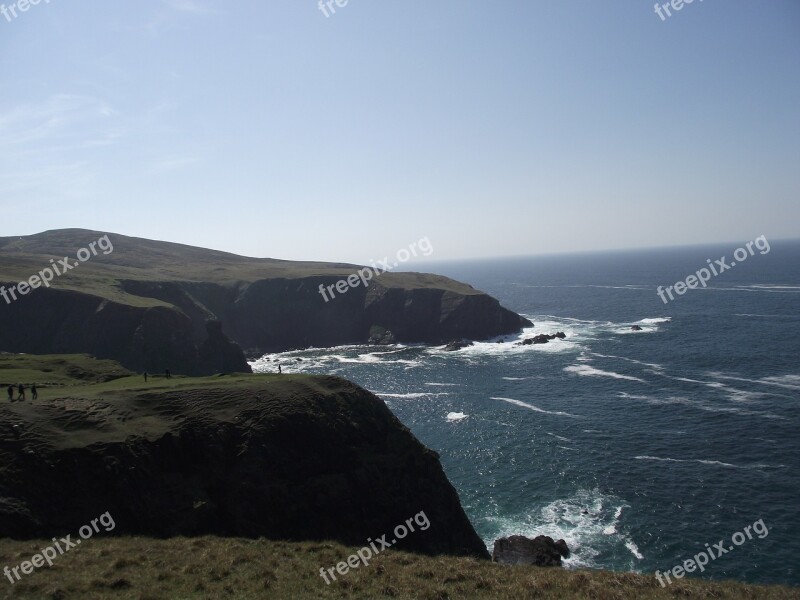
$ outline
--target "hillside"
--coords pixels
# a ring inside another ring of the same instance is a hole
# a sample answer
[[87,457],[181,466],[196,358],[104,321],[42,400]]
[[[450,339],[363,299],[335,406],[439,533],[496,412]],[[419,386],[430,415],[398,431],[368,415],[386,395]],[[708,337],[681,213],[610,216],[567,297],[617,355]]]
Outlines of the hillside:
[[202,378],[150,377],[148,381],[87,357],[0,357],[0,386],[19,381],[38,382],[39,399],[9,403],[3,394],[0,404],[0,532],[8,538],[27,539],[76,530],[93,518],[110,511],[116,522],[115,534],[155,536],[212,535],[301,540],[334,540],[355,545],[424,511],[430,520],[430,527],[398,542],[397,547],[420,552],[488,557],[485,546],[470,524],[434,452],[424,447],[394,416],[380,399],[354,384],[335,377],[291,375],[245,375]]
[[497,300],[465,284],[433,274],[387,272],[326,302],[318,287],[333,285],[358,271],[357,265],[258,259],[165,242],[108,234],[113,251],[100,252],[78,265],[76,252],[105,235],[101,232],[71,229],[13,238],[0,238],[0,285],[11,288],[67,256],[76,266],[53,280],[49,288],[40,287],[14,300],[0,301],[0,351],[40,354],[84,353],[115,360],[136,371],[162,372],[166,369],[187,374],[249,371],[241,350],[252,357],[270,351],[384,341],[411,343],[442,343],[456,339],[483,339],[520,330],[529,321],[500,306]]

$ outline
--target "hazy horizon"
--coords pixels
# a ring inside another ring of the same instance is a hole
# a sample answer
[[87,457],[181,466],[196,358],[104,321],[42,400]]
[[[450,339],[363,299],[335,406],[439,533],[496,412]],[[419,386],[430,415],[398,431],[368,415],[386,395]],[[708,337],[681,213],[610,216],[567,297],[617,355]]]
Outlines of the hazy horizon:
[[[406,262],[398,265],[397,271],[413,270],[414,265],[424,265],[442,263],[470,262],[535,258],[583,256],[610,254],[622,254],[640,252],[666,252],[691,249],[714,248],[730,248],[731,252],[751,240],[734,240],[666,246],[645,246],[626,248],[606,248],[594,250],[566,251],[545,253],[508,255],[472,256],[445,259],[437,258],[435,251],[435,244],[430,240],[433,251],[429,256],[413,256]],[[384,255],[374,255],[354,261],[339,259],[335,257],[302,259],[292,259],[281,256],[261,256],[238,254],[229,248],[204,245],[183,244],[213,251],[234,254],[246,258],[283,260],[303,262],[323,262],[352,264],[361,266],[368,265],[371,261],[380,260]],[[90,230],[86,228],[69,228],[113,235],[119,235],[159,242],[184,244],[168,239],[144,238],[117,231],[97,230]],[[779,243],[800,243],[800,236],[792,238],[767,239],[770,244]],[[48,230],[26,234],[9,236],[0,234],[0,238],[26,237],[44,234],[54,230]],[[384,254],[393,257],[397,251],[392,251]]]

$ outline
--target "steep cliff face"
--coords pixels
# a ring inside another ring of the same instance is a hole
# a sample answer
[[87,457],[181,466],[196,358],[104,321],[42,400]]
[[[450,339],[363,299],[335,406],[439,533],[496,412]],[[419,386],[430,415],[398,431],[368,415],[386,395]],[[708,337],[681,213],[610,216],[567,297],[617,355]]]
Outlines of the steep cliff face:
[[178,282],[166,284],[158,282],[124,281],[122,285],[127,292],[172,303],[192,319],[196,330],[209,318],[219,319],[229,336],[250,353],[287,350],[312,346],[321,347],[367,342],[375,327],[391,332],[397,342],[436,344],[463,338],[476,340],[517,331],[529,321],[499,305],[498,301],[485,294],[464,295],[438,288],[387,288],[383,282],[374,282],[367,288],[359,287],[326,302],[319,293],[319,285],[329,285],[338,281],[330,277],[311,277],[299,279],[272,279],[227,286]]
[[250,368],[240,349],[223,334],[219,325],[209,324],[209,329],[200,333],[190,318],[180,311],[166,306],[136,307],[78,292],[66,290],[44,289],[19,301],[0,307],[0,350],[33,354],[65,354],[86,353],[100,358],[117,360],[126,367],[135,371],[162,372],[167,368],[176,373],[207,374],[218,372],[251,372]]
[[27,403],[0,404],[0,531],[3,536],[26,539],[73,532],[108,510],[117,524],[114,533],[165,536],[205,534],[299,540],[335,540],[360,546],[386,533],[390,541],[395,527],[423,511],[432,525],[399,541],[397,548],[425,552],[488,557],[486,548],[470,524],[434,452],[424,447],[378,398],[346,380],[332,377],[249,376],[203,380],[171,380],[138,389],[125,389],[130,379],[115,387],[65,389],[59,397]]

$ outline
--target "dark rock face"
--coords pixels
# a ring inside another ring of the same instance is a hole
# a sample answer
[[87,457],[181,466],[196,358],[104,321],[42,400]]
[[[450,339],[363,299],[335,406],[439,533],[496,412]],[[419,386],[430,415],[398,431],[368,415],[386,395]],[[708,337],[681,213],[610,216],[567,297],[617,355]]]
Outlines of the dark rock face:
[[219,372],[251,372],[241,349],[227,338],[218,324],[207,327],[207,318],[196,324],[182,312],[164,306],[135,307],[105,300],[98,297],[69,290],[41,289],[19,301],[3,306],[0,312],[0,350],[36,354],[63,354],[86,353],[102,359],[113,359],[132,371],[162,372],[167,368],[173,373],[204,375]]
[[319,285],[335,283],[331,278],[316,277],[296,279],[270,279],[230,286],[204,283],[123,281],[123,287],[127,292],[171,303],[190,319],[195,335],[203,329],[207,320],[216,319],[221,322],[226,333],[251,356],[308,347],[327,347],[349,344],[369,343],[373,344],[414,343],[442,344],[455,339],[479,340],[507,333],[514,333],[529,324],[528,320],[502,307],[497,300],[485,294],[461,294],[437,288],[406,289],[383,286],[379,278],[367,288],[357,287],[324,303],[318,291]]
[[449,342],[446,346],[444,346],[443,350],[448,352],[457,351],[464,348],[469,347],[474,345],[474,342],[461,340],[459,341],[453,341]]
[[396,341],[394,334],[382,327],[376,325],[376,326],[371,327],[369,341],[368,339],[368,344],[373,345],[390,345],[395,343]]
[[437,454],[423,446],[377,397],[349,382],[333,377],[289,377],[227,385],[222,377],[218,385],[160,392],[141,390],[108,392],[100,399],[67,398],[34,405],[0,403],[0,533],[20,540],[70,534],[108,510],[117,524],[111,535],[188,536],[213,535],[298,540],[335,540],[360,547],[384,534],[392,541],[394,528],[423,511],[431,527],[411,533],[396,545],[398,549],[489,558],[486,548],[465,515],[457,494],[445,476]]
[[631,328],[631,330],[636,331],[642,331],[642,329],[641,327],[637,325],[633,325]]
[[522,536],[514,536],[495,540],[492,556],[493,561],[501,564],[512,565],[562,566],[562,558],[568,558],[570,553],[565,540],[554,541],[550,536],[538,536],[532,539]]
[[555,339],[566,339],[566,334],[562,332],[558,332],[555,334],[539,334],[532,338],[526,338],[517,345],[531,345],[544,344],[549,342]]
[[239,346],[227,338],[222,331],[222,324],[217,321],[208,321],[207,326],[207,338],[198,349],[198,364],[197,368],[200,372],[211,373],[237,373],[250,372],[251,370]]

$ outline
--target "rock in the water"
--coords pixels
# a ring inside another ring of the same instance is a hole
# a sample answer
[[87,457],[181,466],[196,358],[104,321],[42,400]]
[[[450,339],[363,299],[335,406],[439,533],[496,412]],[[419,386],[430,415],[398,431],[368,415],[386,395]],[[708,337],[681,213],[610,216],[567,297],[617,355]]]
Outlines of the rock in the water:
[[470,341],[460,340],[462,341],[452,341],[445,346],[442,350],[450,352],[459,350],[464,348],[469,347],[474,345],[474,343]]
[[569,550],[564,540],[554,541],[550,536],[538,536],[533,539],[516,535],[505,538],[501,538],[495,541],[491,560],[500,564],[513,565],[562,566],[562,558],[569,557]]
[[396,342],[393,332],[385,328],[376,325],[371,327],[369,341],[368,339],[368,344],[373,345],[390,345]]
[[637,325],[633,325],[631,328],[631,330],[636,331],[642,331],[642,329],[641,327]]
[[537,335],[532,338],[527,338],[521,341],[519,345],[527,345],[544,344],[555,339],[566,339],[566,334],[562,332],[558,332],[554,334],[541,334]]

